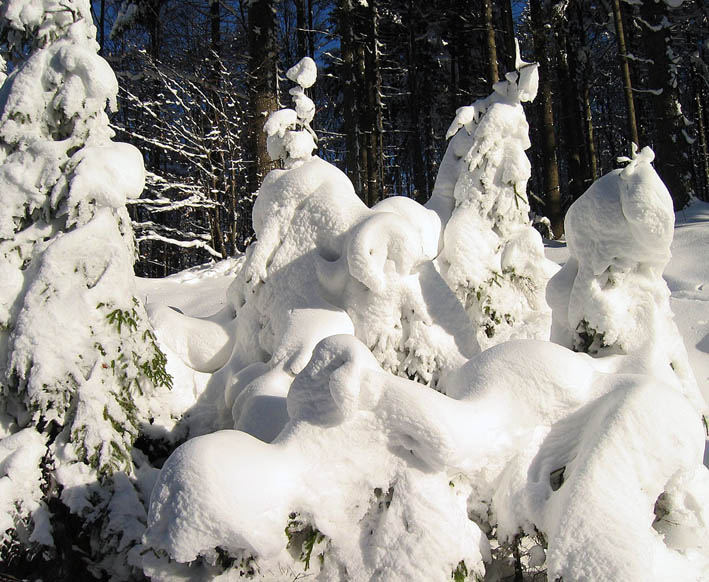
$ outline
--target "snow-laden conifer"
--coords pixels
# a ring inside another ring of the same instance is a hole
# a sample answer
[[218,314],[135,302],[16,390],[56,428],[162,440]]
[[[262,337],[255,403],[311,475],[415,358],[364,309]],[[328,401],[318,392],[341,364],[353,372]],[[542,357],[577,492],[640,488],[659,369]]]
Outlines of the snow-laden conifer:
[[[141,505],[112,512],[111,498],[134,473],[133,444],[142,426],[152,415],[146,398],[160,386],[170,385],[163,354],[156,345],[143,307],[135,297],[133,272],[134,242],[125,200],[139,196],[145,181],[141,154],[130,145],[112,142],[106,108],[116,109],[117,81],[109,65],[99,55],[88,0],[8,0],[0,9],[1,39],[14,66],[0,90],[0,189],[4,195],[0,214],[0,343],[1,347],[0,376],[3,398],[0,447],[8,456],[0,467],[0,507],[6,521],[11,519],[15,528],[2,527],[2,551],[8,563],[33,562],[54,556],[63,565],[58,575],[66,575],[71,559],[99,575],[101,554],[126,552],[140,535],[140,528],[124,526],[119,534],[110,522],[120,513],[132,513],[134,525],[140,522]],[[88,538],[88,528],[94,529],[95,545],[63,544],[56,526],[68,518],[70,510]]]
[[598,180],[569,208],[565,220],[565,229],[570,258],[559,273],[550,280],[547,296],[554,311],[551,340],[598,357],[614,354],[626,354],[638,360],[637,368],[652,370],[654,375],[675,383],[702,413],[705,406],[689,363],[686,350],[674,320],[669,301],[670,291],[662,274],[671,256],[670,248],[674,232],[675,215],[671,195],[651,164],[655,156],[648,146],[639,151],[633,146],[632,158],[620,158],[627,166],[610,172]]
[[530,147],[527,124],[522,103],[535,99],[538,81],[537,64],[524,63],[517,54],[517,71],[507,73],[506,79],[495,84],[493,94],[468,106],[459,108],[447,134],[451,140],[441,165],[432,198],[427,205],[448,218],[443,235],[443,248],[437,260],[444,278],[465,308],[474,327],[478,344],[482,350],[509,339],[526,337],[541,339],[548,336],[550,316],[544,297],[546,283],[557,267],[544,258],[542,239],[530,223],[526,184],[531,174],[530,163],[524,151]]

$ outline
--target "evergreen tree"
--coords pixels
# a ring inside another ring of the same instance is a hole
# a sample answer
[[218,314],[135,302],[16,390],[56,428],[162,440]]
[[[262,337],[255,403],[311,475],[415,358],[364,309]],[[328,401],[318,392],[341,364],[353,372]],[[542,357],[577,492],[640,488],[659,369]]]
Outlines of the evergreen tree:
[[[96,30],[91,22],[89,0],[47,1],[40,10],[28,0],[10,0],[0,9],[2,42],[13,68],[0,91],[0,185],[4,203],[0,212],[0,267],[3,279],[0,324],[2,408],[0,422],[1,476],[9,478],[0,498],[1,512],[13,527],[3,527],[0,542],[3,561],[19,573],[40,573],[43,562],[54,560],[53,579],[78,579],[88,571],[98,576],[107,570],[127,578],[129,569],[124,556],[140,538],[144,510],[130,480],[135,471],[133,445],[142,427],[155,414],[147,400],[161,386],[171,386],[163,355],[156,344],[143,307],[135,297],[133,272],[134,242],[125,199],[139,196],[145,182],[141,154],[131,145],[112,142],[105,107],[116,108],[117,81],[110,67],[97,53]],[[110,500],[114,493],[134,502],[113,507]],[[101,561],[110,552],[110,563]]]

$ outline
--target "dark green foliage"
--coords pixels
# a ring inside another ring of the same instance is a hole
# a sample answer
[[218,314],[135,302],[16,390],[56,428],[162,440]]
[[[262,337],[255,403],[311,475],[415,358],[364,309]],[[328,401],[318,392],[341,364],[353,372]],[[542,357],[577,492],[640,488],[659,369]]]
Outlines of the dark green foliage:
[[[310,567],[310,562],[314,548],[326,539],[324,535],[316,528],[312,525],[300,519],[299,513],[291,513],[289,516],[289,521],[285,529],[285,533],[288,540],[287,547],[294,555],[299,561],[303,562],[306,572]],[[324,552],[319,555],[321,561],[324,557]]]

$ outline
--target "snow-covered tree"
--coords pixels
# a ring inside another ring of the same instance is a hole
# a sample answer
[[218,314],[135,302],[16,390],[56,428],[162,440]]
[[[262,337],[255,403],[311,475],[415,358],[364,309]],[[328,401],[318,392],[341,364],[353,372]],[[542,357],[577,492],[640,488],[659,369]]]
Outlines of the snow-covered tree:
[[517,72],[508,73],[507,78],[495,84],[493,93],[487,98],[458,110],[447,137],[452,138],[438,174],[432,198],[428,205],[445,218],[450,215],[443,233],[443,248],[437,260],[446,281],[465,308],[473,325],[479,347],[483,349],[511,338],[524,337],[542,338],[548,336],[549,314],[544,298],[546,283],[557,267],[544,258],[542,239],[530,223],[527,185],[532,169],[524,151],[530,147],[527,124],[521,103],[535,99],[538,80],[537,65],[523,62],[517,54]]
[[[165,370],[165,359],[155,342],[143,307],[135,296],[133,271],[134,245],[125,199],[139,196],[145,182],[141,154],[132,146],[113,142],[105,108],[116,109],[117,81],[108,64],[99,56],[88,0],[9,0],[0,9],[2,40],[13,66],[0,91],[0,189],[4,194],[0,217],[0,325],[2,406],[0,447],[4,454],[0,471],[3,526],[1,536],[3,559],[17,568],[30,562],[38,572],[42,561],[57,559],[56,579],[88,570],[99,576],[103,570],[128,575],[118,555],[127,552],[140,536],[142,506],[130,480],[135,472],[133,445],[143,424],[160,415],[148,403],[148,397],[171,381]],[[70,543],[65,532],[72,520],[79,524]],[[109,552],[112,564],[100,561]],[[112,504],[117,495],[126,502]]]
[[[522,575],[591,580],[667,578],[697,579],[709,564],[705,548],[709,471],[701,465],[705,435],[699,417],[706,407],[699,395],[651,359],[628,355],[594,358],[548,341],[550,316],[543,293],[548,275],[538,235],[528,223],[524,189],[529,172],[521,102],[534,96],[536,67],[522,65],[497,86],[488,101],[458,111],[452,139],[429,207],[395,196],[366,209],[343,173],[312,154],[311,104],[302,93],[315,64],[307,59],[289,71],[297,107],[273,113],[266,124],[269,150],[286,168],[269,172],[258,194],[253,216],[257,238],[229,290],[226,308],[207,319],[189,318],[164,305],[149,306],[160,339],[190,367],[213,375],[187,422],[194,437],[169,456],[154,484],[142,557],[143,570],[155,580],[252,578],[372,581],[504,579]],[[624,178],[639,194],[621,214],[639,219],[627,222],[648,253],[656,237],[665,242],[665,201],[660,194],[658,219],[653,221],[656,183],[647,184],[649,162],[637,159]],[[627,278],[642,291],[656,284],[656,270],[639,266]],[[641,298],[624,320],[642,334],[649,302]],[[511,315],[489,338],[482,323],[491,320],[486,305]],[[602,248],[602,210],[583,225],[593,229]],[[490,298],[483,304],[465,301],[476,284]],[[568,277],[556,276],[568,295],[577,287]],[[578,201],[594,210],[598,197],[591,192]],[[489,340],[510,339],[481,351],[480,334]],[[659,325],[646,329],[656,341],[669,327]],[[597,281],[579,278],[579,288],[593,290]],[[625,233],[628,225],[618,223],[611,234]],[[638,250],[607,237],[631,254]],[[667,254],[659,244],[657,261]]]
[[656,378],[666,377],[669,383],[678,383],[680,390],[701,410],[703,405],[682,339],[674,322],[669,300],[670,292],[662,274],[669,260],[675,220],[672,197],[650,163],[654,160],[654,152],[648,146],[638,153],[635,147],[631,158],[621,158],[627,165],[600,178],[567,211],[565,227],[570,259],[548,285],[547,297],[553,309],[552,340],[579,351],[595,355],[626,354],[638,359],[642,368],[653,370]]

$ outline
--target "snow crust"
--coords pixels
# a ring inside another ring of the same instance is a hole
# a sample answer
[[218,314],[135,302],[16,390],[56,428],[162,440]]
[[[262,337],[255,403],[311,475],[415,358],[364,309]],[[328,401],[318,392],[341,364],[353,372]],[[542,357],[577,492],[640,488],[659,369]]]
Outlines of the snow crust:
[[404,198],[388,198],[368,210],[343,174],[319,158],[286,147],[289,134],[308,133],[305,108],[275,114],[266,125],[286,169],[272,171],[263,182],[252,214],[258,242],[249,248],[220,312],[195,319],[167,307],[150,307],[159,337],[191,369],[212,377],[186,418],[190,439],[169,457],[156,480],[150,503],[142,567],[153,580],[236,579],[245,574],[261,580],[387,580],[502,579],[513,576],[512,547],[517,545],[528,573],[572,580],[708,579],[706,508],[709,491],[701,416],[706,410],[669,307],[669,292],[662,278],[673,233],[672,203],[650,164],[652,152],[639,152],[624,168],[598,180],[568,213],[569,259],[561,271],[545,258],[541,239],[529,224],[526,185],[529,175],[527,126],[520,103],[536,94],[537,67],[518,61],[519,70],[496,85],[493,96],[458,111],[433,195],[426,207]]

